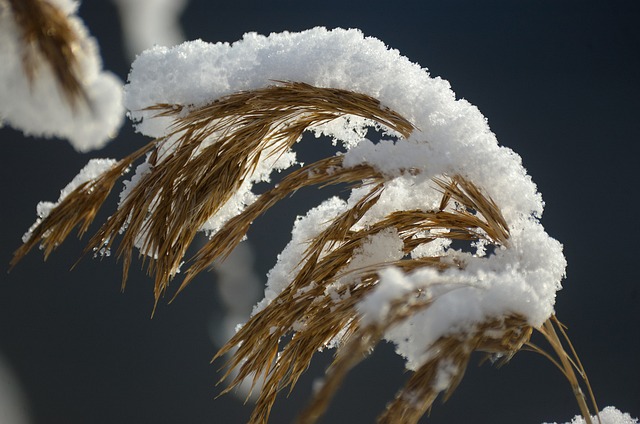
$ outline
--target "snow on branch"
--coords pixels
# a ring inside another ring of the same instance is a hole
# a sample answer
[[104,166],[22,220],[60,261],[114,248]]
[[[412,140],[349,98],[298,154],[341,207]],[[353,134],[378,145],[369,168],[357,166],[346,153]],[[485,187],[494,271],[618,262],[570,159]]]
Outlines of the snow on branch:
[[[315,28],[301,33],[250,34],[233,44],[192,41],[173,48],[157,47],[142,53],[134,62],[125,91],[125,103],[138,131],[154,139],[148,145],[74,188],[36,224],[14,258],[14,264],[38,244],[49,254],[77,225],[83,233],[120,176],[144,156],[122,192],[118,208],[90,240],[87,251],[108,252],[121,237],[117,250],[126,274],[136,247],[155,279],[155,300],[159,301],[181,269],[186,269],[178,292],[215,261],[226,257],[244,238],[251,224],[270,208],[302,187],[347,183],[351,190],[346,200],[330,197],[295,221],[291,240],[270,272],[264,298],[255,308],[252,316],[216,355],[232,354],[226,376],[233,376],[228,390],[250,378],[260,390],[251,423],[265,422],[279,391],[293,387],[319,349],[337,348],[336,360],[299,421],[312,423],[322,414],[347,371],[381,340],[392,341],[414,375],[380,417],[380,422],[416,423],[440,393],[450,394],[460,381],[472,352],[481,351],[504,363],[521,349],[535,350],[550,359],[567,377],[586,423],[597,408],[582,366],[555,314],[553,305],[567,266],[560,243],[549,236],[540,224],[544,202],[516,153],[499,145],[482,114],[468,102],[456,98],[448,83],[357,30]],[[296,165],[294,146],[306,131],[330,136],[347,150],[295,170],[259,196],[251,190],[256,182],[269,182],[271,173]],[[191,259],[184,256],[198,231],[206,231],[211,238]],[[529,341],[535,329],[550,343],[552,355]],[[369,129],[382,131],[383,139],[375,144],[366,137]]]
[[76,16],[77,2],[70,0],[0,0],[0,82],[0,125],[4,122],[28,135],[67,138],[76,150],[83,151],[100,148],[116,134],[123,121],[124,111],[122,104],[122,84],[113,74],[103,71],[96,41],[89,35],[81,20]]

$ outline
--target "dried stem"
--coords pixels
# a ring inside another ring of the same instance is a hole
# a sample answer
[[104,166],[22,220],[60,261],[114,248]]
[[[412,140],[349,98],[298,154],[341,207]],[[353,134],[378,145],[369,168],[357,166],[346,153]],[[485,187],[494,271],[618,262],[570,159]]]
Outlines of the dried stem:
[[[453,392],[463,377],[470,356],[473,351],[499,353],[510,359],[528,340],[532,330],[522,317],[514,315],[506,318],[493,320],[479,326],[475,332],[446,336],[435,342],[429,351],[435,353],[412,376],[379,418],[380,423],[416,423],[430,407],[440,392],[445,391],[447,397]],[[339,349],[322,385],[300,416],[298,422],[306,424],[312,424],[322,415],[349,370],[360,362],[365,356],[382,338],[384,333],[413,315],[429,307],[434,299],[424,296],[423,292],[416,291],[410,293],[393,303],[385,319],[377,323],[362,327],[351,335],[346,344]]]
[[[586,424],[592,424],[591,413],[588,403],[579,381],[581,379],[587,390],[590,402],[599,423],[601,423],[598,407],[590,384],[585,371],[571,342],[568,337],[563,325],[554,314],[538,330],[545,338],[557,356],[557,360],[532,343],[528,343],[532,350],[543,355],[556,365],[567,379],[571,386],[581,412]],[[568,353],[564,347],[563,338],[569,347]],[[575,370],[579,375],[579,379],[576,375]]]
[[230,220],[219,230],[212,237],[200,250],[193,259],[193,263],[189,268],[181,286],[176,294],[183,290],[190,281],[200,272],[209,266],[217,259],[225,259],[231,252],[242,240],[248,231],[251,224],[279,201],[294,193],[301,188],[314,185],[325,186],[344,183],[355,184],[365,180],[370,184],[384,181],[383,176],[373,168],[367,165],[361,165],[349,168],[342,167],[343,156],[335,156],[320,160],[293,172],[283,179],[277,186],[261,195],[258,199],[241,213]]

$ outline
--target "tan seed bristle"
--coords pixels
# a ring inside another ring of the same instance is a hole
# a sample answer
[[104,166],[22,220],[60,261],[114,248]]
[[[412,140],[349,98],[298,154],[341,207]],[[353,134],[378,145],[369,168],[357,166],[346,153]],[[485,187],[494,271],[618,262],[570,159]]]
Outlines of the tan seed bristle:
[[[262,390],[250,422],[255,423],[266,422],[278,392],[293,387],[301,374],[308,367],[314,353],[329,343],[338,345],[337,358],[328,375],[327,385],[301,417],[301,422],[310,423],[322,414],[339,382],[351,366],[379,341],[387,329],[429,305],[432,300],[414,293],[391,307],[394,311],[382,327],[361,327],[356,305],[379,283],[378,272],[389,266],[395,266],[408,273],[423,267],[430,267],[442,270],[455,266],[463,269],[464,264],[450,261],[442,261],[440,257],[405,259],[347,271],[347,267],[359,248],[372,236],[392,228],[396,230],[404,242],[407,254],[422,243],[429,243],[437,237],[445,237],[470,240],[485,238],[492,243],[506,242],[509,235],[499,210],[485,207],[494,203],[470,182],[458,176],[448,179],[439,179],[438,184],[445,190],[441,204],[445,209],[449,198],[453,198],[462,205],[459,209],[430,211],[415,210],[395,212],[375,223],[354,228],[371,207],[378,202],[385,183],[372,184],[369,193],[351,208],[332,220],[327,227],[308,243],[299,269],[289,285],[268,305],[249,320],[244,326],[218,353],[216,358],[238,347],[227,365],[230,369],[239,367],[239,374],[229,385],[228,391],[248,376],[260,374],[264,376]],[[492,351],[506,352],[505,340],[486,337],[480,329],[477,335],[457,348],[469,353],[460,354],[461,365],[465,365],[471,351],[482,348]],[[342,285],[330,295],[326,290],[339,279]],[[281,338],[293,334],[292,340],[280,348]],[[415,237],[429,231],[443,229],[449,231],[434,231],[432,237]],[[418,408],[412,416],[420,417],[425,408]],[[483,211],[495,215],[487,219]],[[404,411],[398,422],[406,418]],[[467,210],[474,209],[475,214]]]
[[[156,301],[164,294],[171,279],[175,276],[187,249],[204,223],[226,203],[255,169],[265,154],[280,155],[298,141],[306,129],[348,115],[360,116],[407,138],[414,128],[408,121],[393,111],[381,106],[378,100],[363,94],[332,88],[321,88],[295,82],[279,82],[278,85],[232,94],[202,107],[163,104],[150,107],[159,116],[174,117],[174,122],[168,135],[155,141],[142,154],[157,146],[148,159],[153,170],[142,177],[117,210],[91,239],[86,250],[109,248],[125,228],[116,255],[123,260],[123,287],[126,280],[134,248],[138,247],[148,273],[155,274],[154,296]],[[75,212],[86,208],[90,211],[97,210],[107,196],[94,195],[87,197],[81,187],[56,207],[49,218],[40,223],[31,241],[17,251],[15,262],[41,240],[47,254],[66,238],[71,228],[84,219],[83,232],[94,216],[91,212]],[[334,176],[328,171],[332,159],[316,165],[317,170],[327,167],[321,176],[305,179],[303,174],[288,180],[290,191],[306,185],[319,184],[354,183],[369,177],[377,178],[378,173],[369,167],[363,166],[341,171]],[[187,274],[187,282],[207,265],[208,261],[224,252],[208,252],[204,249],[196,260],[194,270]],[[86,191],[112,187],[119,174],[119,172],[99,177]],[[137,153],[121,161],[124,169],[142,155]],[[270,192],[276,200],[286,195],[286,189]],[[173,149],[169,155],[161,153],[170,144]],[[229,246],[235,243],[236,233],[229,242]],[[249,212],[261,214],[260,207]],[[268,208],[273,202],[268,200],[263,208]]]

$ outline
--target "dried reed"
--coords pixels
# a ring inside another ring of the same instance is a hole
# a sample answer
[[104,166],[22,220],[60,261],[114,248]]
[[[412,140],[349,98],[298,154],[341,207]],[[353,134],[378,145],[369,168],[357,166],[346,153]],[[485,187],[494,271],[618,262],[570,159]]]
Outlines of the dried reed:
[[[585,370],[565,330],[566,327],[554,315],[545,322],[541,328],[537,329],[544,337],[551,347],[557,356],[557,359],[533,343],[527,341],[527,348],[542,355],[551,361],[562,373],[570,384],[579,407],[586,424],[592,424],[590,403],[597,418],[598,423],[602,424],[596,400]],[[585,396],[583,389],[583,384],[587,391],[588,399]],[[565,343],[569,346],[569,352],[564,347]]]
[[[442,270],[453,266],[463,268],[465,263],[444,261],[439,257],[427,257],[382,263],[364,269],[348,270],[347,266],[361,246],[374,235],[393,228],[402,239],[407,252],[441,237],[465,240],[485,239],[495,244],[507,243],[508,228],[496,205],[469,181],[460,176],[435,181],[443,193],[440,210],[430,211],[415,210],[394,212],[378,222],[357,230],[353,227],[379,199],[384,184],[373,185],[368,194],[348,210],[333,220],[328,227],[309,242],[300,269],[288,287],[264,309],[253,316],[216,356],[220,356],[238,347],[228,364],[229,370],[238,368],[237,376],[226,390],[230,390],[246,378],[265,379],[250,423],[266,422],[278,392],[286,387],[292,388],[303,371],[308,367],[314,353],[329,344],[338,345],[336,361],[328,373],[327,382],[301,417],[301,422],[310,423],[319,417],[348,369],[357,363],[382,337],[389,328],[431,304],[432,299],[415,292],[393,305],[390,315],[383,325],[362,327],[356,305],[379,283],[378,271],[389,266],[395,266],[408,273],[424,266]],[[413,384],[427,390],[418,397],[424,405],[410,413],[408,404],[399,398],[381,418],[382,422],[415,422],[425,411],[439,392],[430,389],[437,376],[438,365],[445,361],[454,361],[460,372],[461,377],[471,352],[484,349],[512,355],[523,343],[504,343],[515,333],[528,333],[520,328],[522,320],[504,320],[519,323],[505,329],[500,337],[486,335],[497,334],[495,321],[488,323],[472,335],[462,334],[438,342],[442,356],[426,365],[414,376],[406,391],[414,391]],[[292,340],[280,350],[281,339],[292,335]],[[488,219],[479,211],[495,214]],[[458,205],[452,208],[448,202],[453,199]],[[432,237],[417,237],[426,232]]]
[[12,269],[34,246],[39,245],[44,252],[45,259],[63,242],[74,228],[79,226],[78,237],[80,237],[86,232],[93,221],[100,207],[104,202],[117,181],[129,167],[156,143],[152,142],[125,158],[116,163],[113,167],[96,178],[80,185],[76,188],[45,217],[32,228],[30,237],[22,246],[15,251],[11,264]]
[[[250,423],[266,423],[278,393],[287,387],[291,391],[319,348],[337,346],[336,356],[325,382],[298,419],[303,423],[313,423],[322,415],[347,372],[368,354],[391,328],[430,306],[436,300],[425,291],[415,290],[393,303],[383,321],[364,323],[357,306],[380,282],[379,272],[392,265],[407,274],[427,267],[440,271],[455,268],[465,270],[465,260],[440,257],[410,257],[416,248],[440,238],[485,242],[497,246],[509,247],[509,228],[497,204],[469,179],[461,175],[441,176],[432,181],[443,196],[436,210],[403,210],[390,213],[376,222],[363,223],[363,217],[379,201],[391,177],[366,164],[345,168],[340,155],[318,161],[293,172],[227,223],[194,255],[178,293],[214,260],[226,257],[246,234],[252,222],[279,201],[303,187],[346,183],[368,189],[367,194],[338,216],[306,244],[299,265],[286,289],[250,319],[213,359],[233,351],[224,380],[236,369],[238,373],[223,394],[247,378],[264,380]],[[47,257],[77,225],[83,234],[120,175],[147,152],[150,171],[142,177],[119,207],[90,241],[86,251],[111,248],[120,231],[124,231],[117,255],[123,258],[123,281],[124,285],[134,247],[138,247],[150,273],[155,273],[155,301],[165,293],[198,229],[230,199],[266,156],[281,155],[300,139],[304,130],[346,115],[362,116],[407,138],[413,130],[411,123],[369,96],[344,90],[313,87],[303,83],[281,82],[269,87],[236,93],[201,107],[163,104],[150,107],[158,115],[175,119],[168,135],[151,143],[117,163],[111,170],[75,189],[35,227],[29,240],[15,254],[13,265],[35,246],[41,244]],[[461,380],[472,351],[499,354],[505,362],[524,347],[544,354],[561,369],[575,390],[582,414],[589,421],[589,409],[574,369],[589,388],[585,373],[572,347],[568,355],[555,329],[568,341],[563,329],[554,316],[538,330],[548,339],[559,360],[554,359],[529,341],[533,330],[524,317],[512,314],[481,322],[468,331],[443,336],[426,350],[428,357],[378,419],[382,423],[416,423],[442,391],[449,395]],[[351,266],[364,244],[376,236],[391,231],[403,242],[404,258],[359,268]],[[419,171],[406,169],[413,176]]]
[[[265,155],[280,155],[300,139],[304,130],[346,115],[354,115],[368,119],[406,137],[414,127],[397,113],[383,107],[372,97],[339,89],[314,87],[303,83],[286,82],[256,90],[236,93],[201,107],[188,107],[180,105],[157,105],[149,108],[158,112],[157,116],[170,116],[176,118],[172,130],[166,137],[156,140],[123,160],[113,172],[75,190],[38,225],[29,241],[15,253],[13,264],[17,262],[35,245],[42,243],[49,252],[65,239],[72,228],[80,222],[76,202],[93,212],[83,214],[84,222],[81,232],[85,230],[106,197],[93,192],[109,192],[117,178],[132,163],[148,151],[152,151],[149,161],[153,168],[132,190],[119,208],[90,240],[87,251],[111,248],[119,233],[125,228],[118,250],[118,257],[123,258],[123,286],[126,280],[134,247],[139,247],[143,261],[148,261],[148,272],[156,277],[154,293],[157,301],[165,292],[170,280],[176,275],[188,247],[204,223],[224,205],[251,174]],[[325,172],[326,180],[316,179],[314,184],[329,184],[340,181]],[[347,172],[352,180],[360,172],[371,172],[356,168]],[[162,153],[169,146],[173,148],[169,156]],[[201,269],[204,259],[196,265]],[[87,192],[95,193],[87,198]]]

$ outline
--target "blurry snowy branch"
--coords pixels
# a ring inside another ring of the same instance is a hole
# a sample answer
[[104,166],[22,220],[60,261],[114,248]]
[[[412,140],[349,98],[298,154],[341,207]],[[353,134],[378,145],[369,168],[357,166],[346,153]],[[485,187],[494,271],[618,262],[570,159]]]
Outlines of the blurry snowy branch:
[[0,424],[28,424],[30,420],[26,411],[28,411],[27,404],[21,391],[19,385],[9,367],[3,356],[0,355]]
[[185,40],[179,20],[180,13],[185,9],[188,0],[112,0],[118,7],[128,55],[131,60],[144,50],[155,45],[171,47]]
[[71,0],[0,0],[0,121],[0,125],[7,124],[28,135],[67,138],[76,150],[83,152],[101,147],[116,135],[123,121],[124,111],[122,104],[122,83],[112,74],[102,70],[102,63],[97,44],[76,14],[78,3]]
[[[0,125],[5,123],[28,135],[67,138],[76,150],[83,152],[103,147],[109,140],[116,136],[125,116],[122,101],[122,82],[111,73],[103,70],[98,45],[76,13],[79,3],[74,0],[0,0],[0,82]],[[187,0],[114,0],[120,9],[122,24],[128,51],[132,58],[143,50],[154,45],[174,45],[184,40],[178,18]]]

